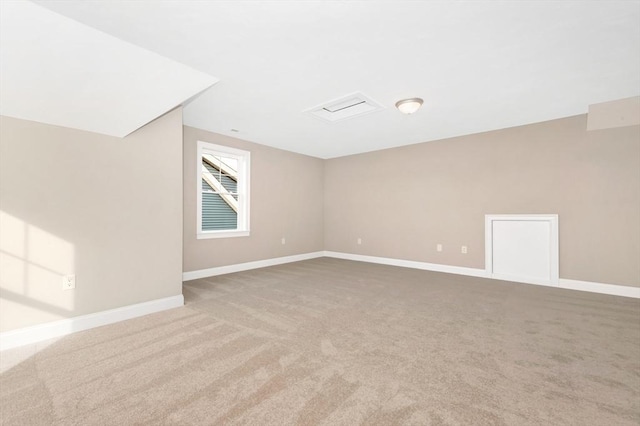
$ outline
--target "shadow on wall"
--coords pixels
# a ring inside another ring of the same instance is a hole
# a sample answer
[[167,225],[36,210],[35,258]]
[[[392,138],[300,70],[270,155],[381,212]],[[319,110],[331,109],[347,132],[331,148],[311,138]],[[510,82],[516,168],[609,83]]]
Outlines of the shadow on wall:
[[9,214],[0,210],[0,331],[5,329],[11,318],[20,317],[34,317],[34,323],[42,322],[44,316],[50,321],[69,317],[74,308],[75,298],[75,290],[66,291],[62,290],[64,276],[75,272],[75,248],[74,244]]

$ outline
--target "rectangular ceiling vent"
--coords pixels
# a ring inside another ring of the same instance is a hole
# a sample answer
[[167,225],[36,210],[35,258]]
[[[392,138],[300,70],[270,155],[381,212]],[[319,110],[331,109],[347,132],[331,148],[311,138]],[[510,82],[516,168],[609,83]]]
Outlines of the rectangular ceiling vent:
[[382,105],[360,93],[354,93],[343,97],[330,101],[305,111],[313,116],[329,122],[335,122],[363,115],[380,110],[385,109]]

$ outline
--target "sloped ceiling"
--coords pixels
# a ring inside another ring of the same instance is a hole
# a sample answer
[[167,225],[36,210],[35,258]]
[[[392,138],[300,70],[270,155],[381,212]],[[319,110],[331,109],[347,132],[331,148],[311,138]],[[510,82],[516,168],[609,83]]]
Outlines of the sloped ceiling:
[[[184,124],[300,153],[328,158],[503,128],[586,113],[590,104],[640,95],[640,1],[622,1],[314,1],[158,1],[64,0],[37,2],[37,4],[207,74],[218,76],[221,81],[184,107]],[[303,111],[357,91],[386,107],[377,112],[334,123],[321,121]],[[422,97],[426,103],[415,115],[404,116],[394,108],[395,101],[410,97]]]
[[75,21],[29,2],[21,1],[2,1],[0,8],[0,111],[2,115],[122,137],[132,132],[216,83],[216,78]]

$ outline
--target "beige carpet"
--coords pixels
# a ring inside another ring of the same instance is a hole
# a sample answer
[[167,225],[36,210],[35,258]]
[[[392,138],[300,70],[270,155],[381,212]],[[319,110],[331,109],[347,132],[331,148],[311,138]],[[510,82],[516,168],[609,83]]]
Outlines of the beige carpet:
[[[324,258],[184,283],[185,307],[72,335],[46,347],[38,345],[39,352],[5,371],[0,378],[2,423],[8,425],[181,424],[298,425],[638,425],[640,421],[640,304],[638,300]],[[9,350],[1,355],[5,368],[35,348]]]

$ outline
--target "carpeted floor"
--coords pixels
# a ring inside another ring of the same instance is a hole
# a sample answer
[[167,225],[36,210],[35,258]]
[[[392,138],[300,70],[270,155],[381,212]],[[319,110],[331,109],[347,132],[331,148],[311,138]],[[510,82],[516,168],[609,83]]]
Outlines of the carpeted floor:
[[640,425],[640,300],[325,258],[307,261],[188,282],[184,284],[185,307],[71,335],[54,343],[2,352],[4,369],[0,382],[2,425],[182,424],[301,425]]

